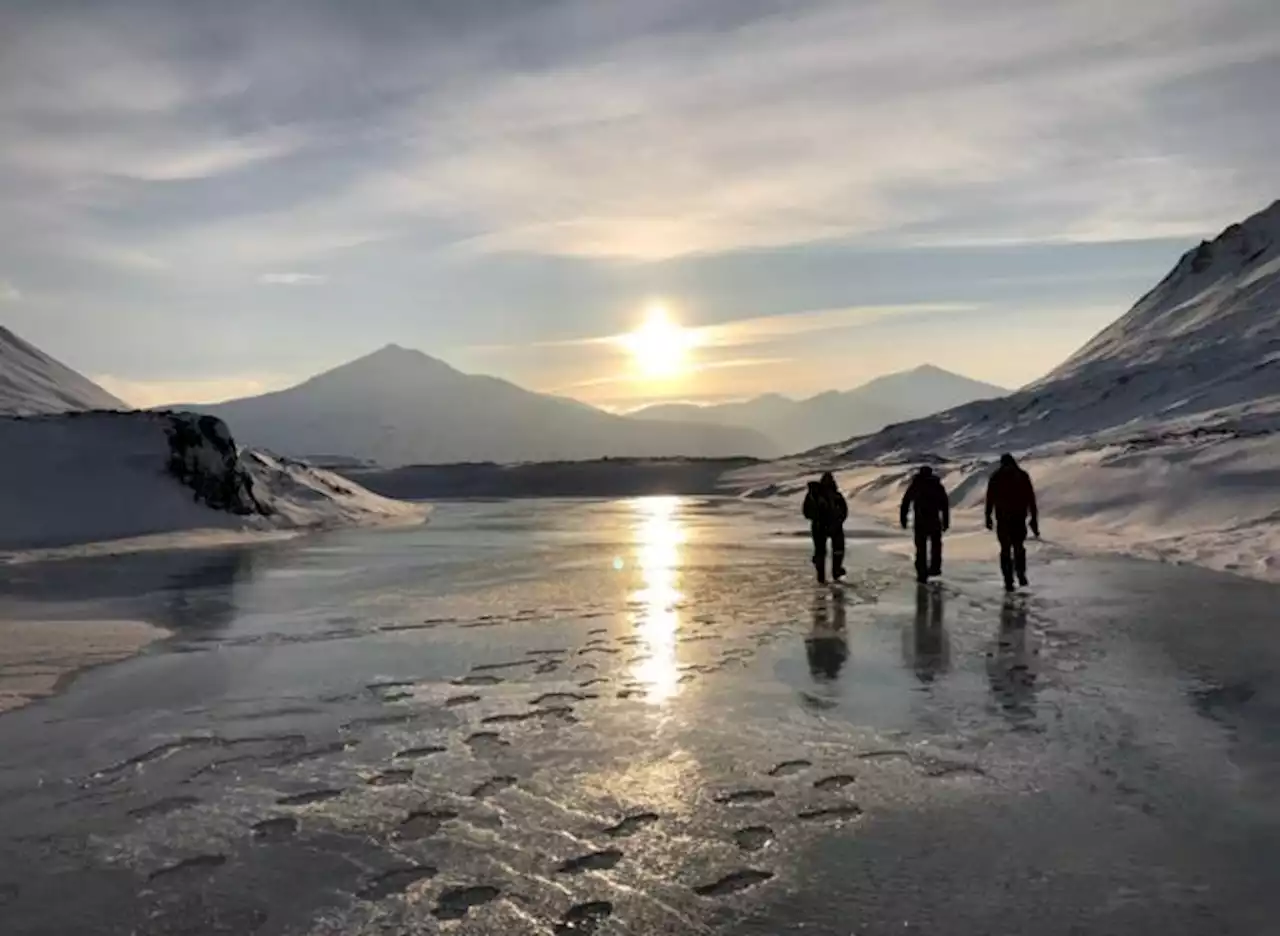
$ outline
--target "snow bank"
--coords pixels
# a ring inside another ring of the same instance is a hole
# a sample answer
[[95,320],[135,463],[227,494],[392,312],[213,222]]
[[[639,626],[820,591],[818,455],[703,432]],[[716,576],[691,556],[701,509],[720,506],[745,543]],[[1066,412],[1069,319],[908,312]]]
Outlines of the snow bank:
[[[0,549],[12,551],[48,551],[112,540],[124,549],[141,547],[158,535],[167,546],[182,545],[183,536],[207,545],[210,531],[239,535],[302,530],[352,524],[422,522],[426,507],[380,497],[330,472],[260,453],[238,450],[226,426],[219,419],[187,413],[92,413],[0,419]],[[5,558],[32,558],[30,553]]]

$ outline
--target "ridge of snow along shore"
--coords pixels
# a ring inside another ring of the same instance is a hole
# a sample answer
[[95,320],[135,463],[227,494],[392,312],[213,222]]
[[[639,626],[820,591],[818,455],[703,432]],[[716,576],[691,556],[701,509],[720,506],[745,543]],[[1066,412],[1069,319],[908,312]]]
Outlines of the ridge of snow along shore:
[[94,411],[0,419],[0,551],[0,560],[16,561],[62,555],[188,545],[208,545],[237,539],[349,525],[415,524],[425,521],[429,507],[378,496],[331,472],[262,452],[238,449],[226,425],[217,418],[190,413]]

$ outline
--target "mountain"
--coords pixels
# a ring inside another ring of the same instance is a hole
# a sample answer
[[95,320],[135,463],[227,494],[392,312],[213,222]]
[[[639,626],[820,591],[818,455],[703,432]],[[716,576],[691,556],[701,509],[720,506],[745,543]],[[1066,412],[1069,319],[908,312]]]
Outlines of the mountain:
[[924,365],[911,370],[883,376],[846,392],[831,391],[800,401],[776,394],[763,395],[744,402],[705,406],[690,404],[658,404],[631,414],[643,418],[742,426],[764,434],[789,452],[805,451],[835,437],[871,433],[891,424],[929,415],[969,401],[1005,395],[1005,389],[956,374],[931,365]]
[[392,345],[323,373],[287,390],[220,404],[189,407],[227,420],[243,443],[299,457],[318,455],[369,460],[386,467],[414,464],[491,461],[504,463],[612,457],[774,455],[779,451],[767,437],[743,428],[661,422],[612,415],[573,400],[530,392],[497,378],[464,374],[420,352]]
[[123,410],[131,408],[86,378],[57,361],[4,328],[0,326],[0,415],[28,415],[99,409]]
[[819,468],[839,470],[855,508],[890,516],[913,464],[933,462],[952,491],[953,507],[970,508],[979,516],[985,475],[999,452],[1017,453],[1037,481],[1045,524],[1070,541],[1158,558],[1190,561],[1268,579],[1280,579],[1280,333],[1280,201],[1265,210],[1186,253],[1154,289],[1045,378],[1003,398],[976,402],[812,451],[765,468],[739,473],[735,482],[764,496],[799,493],[804,478]]

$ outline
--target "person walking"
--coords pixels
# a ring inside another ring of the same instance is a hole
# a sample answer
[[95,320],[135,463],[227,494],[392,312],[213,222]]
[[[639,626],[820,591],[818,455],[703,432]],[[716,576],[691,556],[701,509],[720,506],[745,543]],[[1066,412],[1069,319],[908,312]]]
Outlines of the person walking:
[[810,521],[814,549],[813,562],[819,583],[826,583],[826,563],[827,541],[831,542],[831,573],[834,580],[841,580],[846,574],[843,565],[845,546],[843,526],[848,514],[847,502],[841,493],[832,474],[827,471],[818,482],[809,482],[808,489],[803,505],[803,516]]
[[1017,463],[1012,454],[1001,455],[999,466],[989,479],[985,505],[985,519],[987,530],[995,529],[1000,546],[1000,566],[1006,592],[1013,592],[1015,573],[1019,586],[1028,586],[1025,543],[1029,527],[1031,533],[1039,539],[1038,509],[1033,485],[1029,476]]
[[915,565],[918,583],[926,583],[929,577],[941,575],[942,567],[942,534],[950,528],[949,497],[941,481],[929,466],[923,466],[914,475],[901,501],[900,516],[902,528],[906,529],[908,525],[908,514],[914,512]]

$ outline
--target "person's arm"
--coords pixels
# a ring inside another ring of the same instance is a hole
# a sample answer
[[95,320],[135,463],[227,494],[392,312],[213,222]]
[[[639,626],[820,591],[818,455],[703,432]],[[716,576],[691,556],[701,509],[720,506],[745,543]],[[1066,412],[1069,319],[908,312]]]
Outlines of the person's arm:
[[836,497],[836,501],[838,520],[839,524],[843,525],[847,519],[848,513],[848,508],[847,501],[843,494],[837,493]]
[[812,521],[814,518],[814,512],[813,497],[811,492],[806,494],[803,504],[802,511],[804,518]]
[[911,505],[915,495],[915,484],[914,480],[909,485],[902,499],[900,509],[900,520],[901,526],[905,529],[908,525],[908,516]]
[[995,475],[992,475],[987,486],[985,502],[985,526],[990,530],[993,526],[992,517],[994,505],[996,481]]
[[950,513],[949,496],[944,486],[939,481],[939,493],[941,498],[942,528],[945,532],[949,529],[950,521]]

